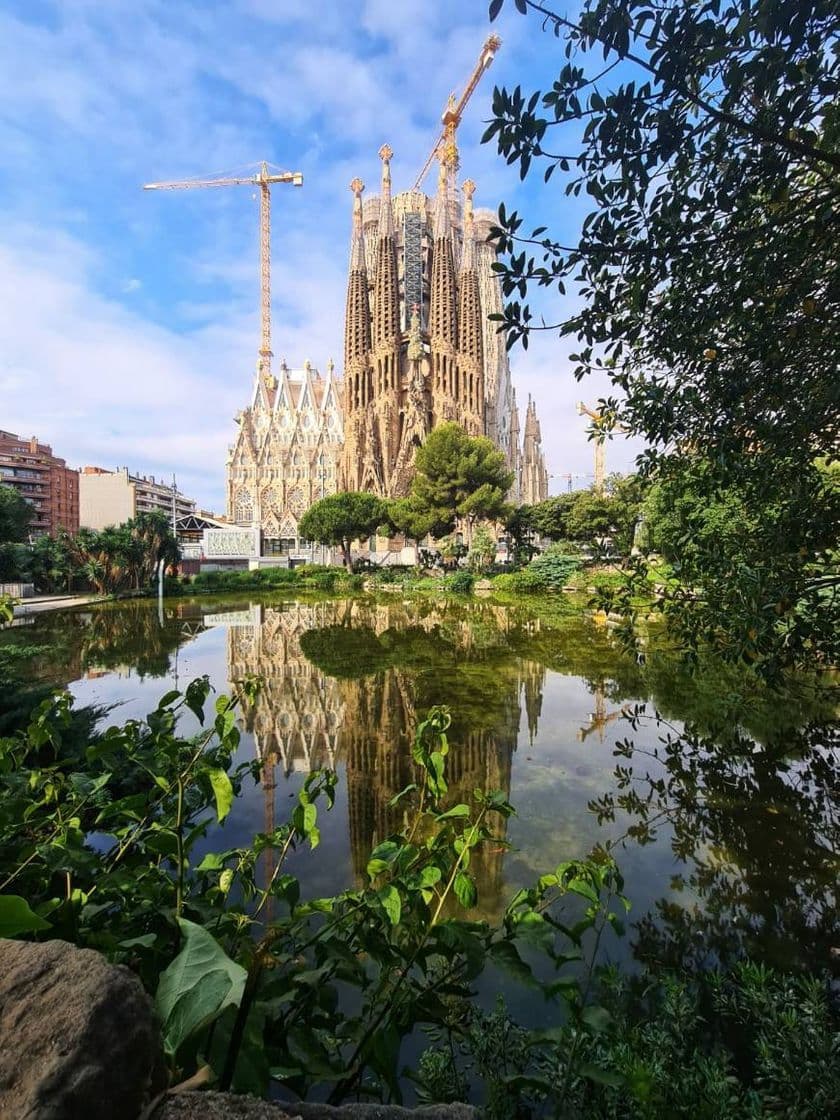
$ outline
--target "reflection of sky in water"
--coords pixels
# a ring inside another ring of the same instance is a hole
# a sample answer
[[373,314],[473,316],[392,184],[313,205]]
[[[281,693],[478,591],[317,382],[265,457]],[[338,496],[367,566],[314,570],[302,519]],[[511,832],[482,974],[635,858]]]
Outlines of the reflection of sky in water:
[[[231,678],[258,672],[267,682],[253,712],[243,713],[240,762],[267,754],[274,764],[273,804],[261,786],[248,782],[224,826],[213,831],[205,847],[220,849],[249,844],[253,834],[287,818],[308,766],[335,760],[340,779],[334,811],[320,815],[321,850],[293,853],[288,869],[301,876],[305,896],[326,895],[358,881],[371,846],[399,826],[399,812],[387,809],[390,798],[410,780],[409,746],[415,720],[431,703],[449,703],[455,718],[448,775],[454,795],[466,800],[475,786],[503,787],[518,812],[506,829],[512,851],[487,855],[474,866],[483,912],[496,917],[517,887],[530,884],[561,861],[584,856],[596,845],[613,844],[631,902],[630,926],[668,900],[690,909],[699,903],[695,892],[672,881],[693,872],[673,854],[670,824],[658,823],[654,842],[642,845],[625,837],[632,819],[618,810],[614,820],[601,826],[588,803],[615,789],[615,741],[630,736],[638,747],[653,748],[661,732],[650,720],[633,732],[621,714],[621,705],[645,693],[637,668],[583,618],[540,622],[523,609],[483,603],[442,606],[430,600],[380,602],[365,600],[295,604],[279,602],[170,606],[161,632],[152,603],[88,613],[96,640],[77,616],[63,679],[76,675],[71,687],[78,704],[114,705],[110,720],[144,717],[164,692],[206,674],[218,692],[229,690]],[[605,940],[604,957],[625,960],[636,938]],[[692,696],[681,686],[671,691],[691,708]],[[197,728],[189,712],[181,725],[186,735]],[[708,847],[700,841],[692,858],[709,856]],[[751,805],[750,818],[763,827]]]

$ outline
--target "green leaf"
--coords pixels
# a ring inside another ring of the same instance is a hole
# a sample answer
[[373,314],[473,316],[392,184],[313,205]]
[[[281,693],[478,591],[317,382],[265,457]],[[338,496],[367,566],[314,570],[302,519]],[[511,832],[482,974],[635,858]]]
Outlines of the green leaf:
[[174,702],[180,698],[180,692],[176,689],[169,691],[162,696],[157,705],[157,710],[160,711],[171,706]]
[[555,936],[553,928],[540,914],[533,911],[525,911],[514,926],[515,936],[545,951],[553,948]]
[[183,1042],[215,1019],[227,1006],[239,1006],[244,989],[247,971],[230,959],[209,933],[199,925],[184,919],[178,919],[183,941],[183,948],[160,977],[155,1002],[162,1024],[165,1049],[174,1056]]
[[234,798],[233,786],[227,773],[221,768],[208,770],[208,776],[214,793],[216,804],[217,818],[220,824],[226,818],[232,806]]
[[462,803],[455,806],[435,818],[439,822],[444,821],[449,819],[469,817],[470,813],[470,809],[468,805]]
[[24,898],[13,895],[0,896],[0,937],[7,938],[12,938],[24,933],[35,932],[51,928],[51,924],[33,912]]
[[568,890],[596,904],[599,902],[599,896],[592,886],[584,880],[577,878],[573,878],[567,885]]
[[439,867],[431,865],[424,868],[420,874],[419,885],[422,888],[427,888],[435,886],[442,879],[442,873]]
[[459,871],[456,875],[454,883],[454,889],[456,896],[463,907],[468,909],[474,906],[477,900],[477,890],[474,882],[471,876],[464,871]]
[[215,853],[207,853],[204,857],[196,869],[198,871],[202,871],[221,870],[224,865],[224,858],[221,854]]
[[388,884],[378,892],[378,896],[392,925],[395,926],[399,924],[401,916],[401,901],[399,893],[395,886]]
[[157,939],[157,935],[153,933],[149,933],[118,942],[121,948],[136,948],[134,947],[150,948],[154,945]]
[[603,1033],[612,1025],[613,1021],[611,1014],[603,1007],[596,1005],[589,1005],[584,1007],[581,1013],[581,1019],[594,1033]]
[[495,964],[526,986],[534,988],[539,986],[529,965],[522,959],[514,945],[509,941],[500,941],[493,943],[490,947],[489,953]]

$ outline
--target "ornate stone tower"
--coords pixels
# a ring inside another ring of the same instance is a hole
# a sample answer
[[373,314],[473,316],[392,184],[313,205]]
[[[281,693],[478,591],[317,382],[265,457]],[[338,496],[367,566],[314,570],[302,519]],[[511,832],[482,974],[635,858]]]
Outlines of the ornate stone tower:
[[343,440],[341,389],[330,361],[325,378],[306,361],[302,370],[290,370],[283,361],[277,378],[258,372],[251,404],[237,416],[238,429],[228,462],[228,515],[237,524],[261,528],[264,554],[282,555],[299,547],[298,520],[317,499],[336,491]]
[[331,363],[324,378],[306,362],[302,370],[292,371],[283,362],[277,378],[258,369],[251,404],[237,416],[238,429],[228,462],[228,515],[237,524],[262,530],[262,555],[280,557],[301,551],[298,520],[315,501],[342,488],[393,496],[406,494],[411,483],[416,449],[437,424],[454,420],[472,435],[487,435],[505,454],[515,477],[510,500],[537,501],[546,491],[547,479],[535,409],[529,404],[524,453],[520,446],[520,423],[504,339],[488,316],[502,310],[502,289],[493,267],[497,255],[487,236],[496,219],[492,210],[473,210],[474,182],[463,182],[463,205],[457,195],[453,152],[446,148],[434,198],[414,189],[392,197],[390,146],[381,147],[381,189],[378,198],[363,199],[364,185],[358,177],[350,184],[353,197],[352,228],[345,312],[343,384],[336,379]]
[[535,504],[548,498],[548,474],[542,449],[540,424],[537,417],[536,406],[529,394],[524,434],[521,471],[521,501],[526,504]]
[[[382,163],[380,199],[362,202],[363,184],[357,179],[350,185],[354,196],[350,262],[346,304],[344,409],[346,434],[341,481],[343,486],[395,497],[406,493],[411,482],[415,449],[435,425],[454,420],[473,435],[488,434],[508,452],[512,396],[507,358],[487,322],[489,294],[493,311],[502,306],[498,282],[490,267],[495,257],[492,247],[483,245],[488,223],[484,215],[478,231],[473,208],[474,182],[463,183],[463,208],[451,188],[452,172],[443,162],[434,200],[415,190],[391,198],[391,149],[385,144],[379,153]],[[494,367],[488,377],[488,356]]]

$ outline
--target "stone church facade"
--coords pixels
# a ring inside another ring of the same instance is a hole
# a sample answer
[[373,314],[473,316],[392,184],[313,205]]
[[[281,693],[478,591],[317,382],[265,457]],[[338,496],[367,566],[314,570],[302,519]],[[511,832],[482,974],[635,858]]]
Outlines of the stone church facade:
[[452,170],[442,166],[435,198],[414,190],[391,197],[391,150],[386,144],[380,151],[382,167],[380,196],[364,200],[362,180],[354,179],[351,247],[345,313],[344,369],[341,383],[329,367],[325,376],[307,366],[301,371],[282,370],[277,379],[258,370],[252,404],[237,417],[239,428],[228,462],[228,515],[237,523],[261,528],[265,553],[289,551],[289,541],[299,542],[296,523],[314,499],[341,489],[370,491],[385,496],[404,496],[410,486],[416,449],[437,424],[454,420],[474,435],[487,435],[505,454],[515,478],[511,500],[532,503],[548,497],[548,482],[535,404],[529,399],[523,440],[505,343],[488,316],[502,309],[501,284],[492,269],[497,254],[487,238],[496,216],[489,210],[473,210],[474,182],[463,183],[463,203],[455,195]]

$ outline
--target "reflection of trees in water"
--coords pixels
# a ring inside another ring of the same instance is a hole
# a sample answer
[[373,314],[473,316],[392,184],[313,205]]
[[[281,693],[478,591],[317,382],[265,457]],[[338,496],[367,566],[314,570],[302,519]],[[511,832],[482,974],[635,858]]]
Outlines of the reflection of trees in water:
[[[673,852],[686,870],[673,881],[674,895],[659,900],[655,911],[637,923],[636,954],[648,961],[701,966],[720,961],[729,962],[746,953],[786,968],[798,963],[824,969],[837,936],[840,833],[838,814],[840,732],[824,695],[794,684],[785,696],[763,690],[747,674],[740,695],[731,669],[717,669],[718,709],[713,709],[714,671],[710,666],[700,688],[680,704],[676,698],[686,680],[680,670],[668,670],[654,664],[649,678],[658,682],[657,705],[670,712],[688,709],[693,721],[678,729],[658,710],[638,721],[617,750],[621,758],[615,773],[616,788],[592,803],[601,821],[613,821],[620,810],[632,819],[628,837],[641,844],[650,843],[664,824],[671,827]],[[651,735],[640,736],[649,719],[658,736],[651,748]]]
[[63,683],[78,679],[85,674],[94,676],[112,672],[155,678],[167,675],[177,649],[204,629],[199,608],[192,604],[175,608],[166,604],[163,626],[160,621],[156,605],[145,599],[111,605],[106,603],[91,609],[49,612],[38,616],[32,628],[33,636],[38,642],[49,646],[49,651],[33,663],[33,671],[47,681]]
[[[254,624],[229,628],[229,668],[231,680],[250,673],[262,676],[264,688],[244,718],[263,764],[268,828],[272,826],[276,765],[288,772],[346,763],[351,854],[355,876],[363,876],[369,852],[378,841],[401,828],[406,807],[389,805],[394,796],[416,779],[410,753],[417,719],[435,704],[451,704],[453,717],[447,775],[452,800],[470,800],[474,789],[510,791],[511,756],[515,749],[523,702],[532,734],[536,733],[545,671],[538,665],[514,657],[507,643],[504,607],[475,612],[430,608],[428,603],[402,604],[347,601],[254,608]],[[492,908],[501,888],[502,851],[485,849],[472,864],[484,903]]]

